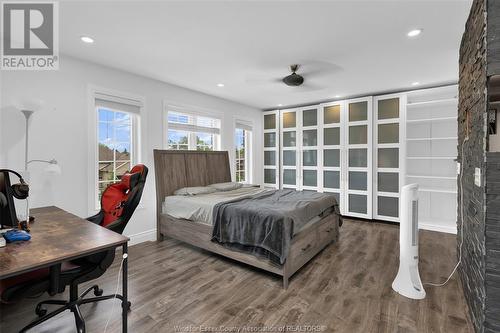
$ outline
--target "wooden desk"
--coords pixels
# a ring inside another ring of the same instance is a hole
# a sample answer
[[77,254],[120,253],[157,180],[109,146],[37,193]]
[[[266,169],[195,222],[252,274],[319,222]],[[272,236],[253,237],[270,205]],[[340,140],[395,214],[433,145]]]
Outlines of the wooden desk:
[[[124,255],[128,252],[127,247],[128,238],[69,213],[59,208],[51,206],[42,208],[32,209],[31,213],[35,218],[35,222],[31,224],[31,241],[11,243],[0,249],[0,279],[3,279],[41,268],[52,267],[66,261],[84,257],[108,249],[122,246]],[[123,304],[127,304],[127,257],[123,263]],[[123,306],[122,311],[122,331],[127,333],[127,306]]]

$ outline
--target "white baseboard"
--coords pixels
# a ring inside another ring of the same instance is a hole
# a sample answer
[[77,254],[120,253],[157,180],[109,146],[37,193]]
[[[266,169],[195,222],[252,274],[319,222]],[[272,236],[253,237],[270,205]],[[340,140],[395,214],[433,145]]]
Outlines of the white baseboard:
[[136,234],[130,235],[127,236],[130,238],[129,245],[133,245],[144,242],[149,241],[155,241],[156,239],[156,229],[153,229],[145,231]]
[[455,226],[445,226],[433,224],[425,223],[419,223],[419,229],[441,232],[453,234],[457,234],[457,227]]

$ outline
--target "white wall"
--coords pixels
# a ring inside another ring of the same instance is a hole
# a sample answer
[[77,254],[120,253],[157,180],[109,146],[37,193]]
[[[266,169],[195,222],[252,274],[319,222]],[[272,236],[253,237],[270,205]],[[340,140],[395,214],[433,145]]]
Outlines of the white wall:
[[13,107],[25,101],[42,100],[44,105],[33,115],[30,127],[30,159],[38,158],[45,159],[56,158],[64,171],[61,176],[50,176],[43,173],[44,165],[31,165],[31,206],[36,207],[55,205],[82,217],[92,215],[88,181],[89,175],[88,158],[91,139],[88,134],[88,123],[89,119],[88,96],[89,86],[96,86],[144,97],[145,107],[141,116],[142,162],[149,166],[150,172],[143,196],[142,207],[137,211],[124,232],[135,242],[146,239],[151,239],[156,225],[156,207],[153,159],[153,148],[164,148],[163,117],[163,105],[165,101],[215,110],[223,114],[221,134],[222,138],[222,149],[230,151],[231,166],[234,160],[234,119],[245,119],[254,123],[253,144],[253,183],[262,183],[262,114],[260,110],[190,90],[143,77],[67,57],[62,57],[59,71],[0,71],[0,166],[19,170],[23,170],[24,152],[24,116]]

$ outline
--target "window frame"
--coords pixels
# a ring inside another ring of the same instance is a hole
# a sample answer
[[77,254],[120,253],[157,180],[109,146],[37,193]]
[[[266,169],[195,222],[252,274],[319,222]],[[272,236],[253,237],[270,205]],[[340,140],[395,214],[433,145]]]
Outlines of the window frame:
[[[99,120],[99,109],[107,110],[113,112],[117,112],[129,114],[130,120],[130,166],[131,168],[138,163],[138,151],[140,150],[139,143],[139,137],[140,115],[134,113],[108,107],[102,107],[95,104],[96,122],[96,132],[97,136],[96,143],[96,156],[95,160],[96,168],[95,189],[95,193],[96,209],[100,209],[99,186],[104,183],[112,184],[118,180],[104,181],[99,180],[99,164],[107,161],[101,161],[99,158],[99,126],[102,121]],[[116,160],[115,155],[112,162],[116,163],[119,161],[125,161],[123,160]],[[113,150],[113,156],[115,154],[115,150]],[[114,144],[119,141],[113,141]],[[114,172],[116,167],[114,166]]]
[[[88,146],[87,175],[88,197],[87,206],[88,214],[94,214],[100,210],[99,188],[99,123],[97,99],[108,99],[112,102],[120,101],[122,104],[136,107],[138,112],[125,111],[108,107],[105,109],[126,113],[131,116],[131,167],[137,163],[141,163],[142,159],[143,142],[142,137],[142,126],[146,122],[144,110],[146,106],[144,97],[130,93],[97,86],[90,84],[87,87],[87,101],[88,119],[87,123],[88,129]],[[140,203],[139,208],[143,207]]]
[[[200,133],[209,134],[213,135],[213,151],[221,150],[220,149],[220,134],[215,134],[204,132],[187,131],[183,131],[175,129],[174,131],[182,132],[186,132],[188,135],[188,144],[187,142],[188,149],[186,150],[195,150],[196,152],[198,146],[197,141],[197,134]],[[169,147],[170,145],[168,141],[168,131],[167,129],[166,138],[166,145],[165,149],[170,150],[183,150],[181,149],[172,149]]]
[[237,161],[238,157],[236,154],[237,149],[236,138],[236,134],[237,130],[242,130],[244,134],[244,146],[245,150],[244,163],[245,180],[239,182],[246,184],[252,184],[253,180],[253,123],[249,121],[237,119],[235,120],[234,137],[234,151],[235,155],[234,160],[234,180],[237,181],[237,172],[239,171],[237,168]]

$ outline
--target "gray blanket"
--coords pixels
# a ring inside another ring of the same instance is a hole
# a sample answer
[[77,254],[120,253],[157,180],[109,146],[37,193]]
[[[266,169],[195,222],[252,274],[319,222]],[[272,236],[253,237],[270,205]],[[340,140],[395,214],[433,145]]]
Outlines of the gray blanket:
[[317,216],[325,216],[332,213],[340,215],[337,202],[332,194],[290,190],[272,190],[247,198],[217,204],[214,208],[213,213],[214,226],[212,236],[212,240],[232,249],[239,250],[266,257],[275,263],[284,264],[288,254],[292,238],[308,221]]

